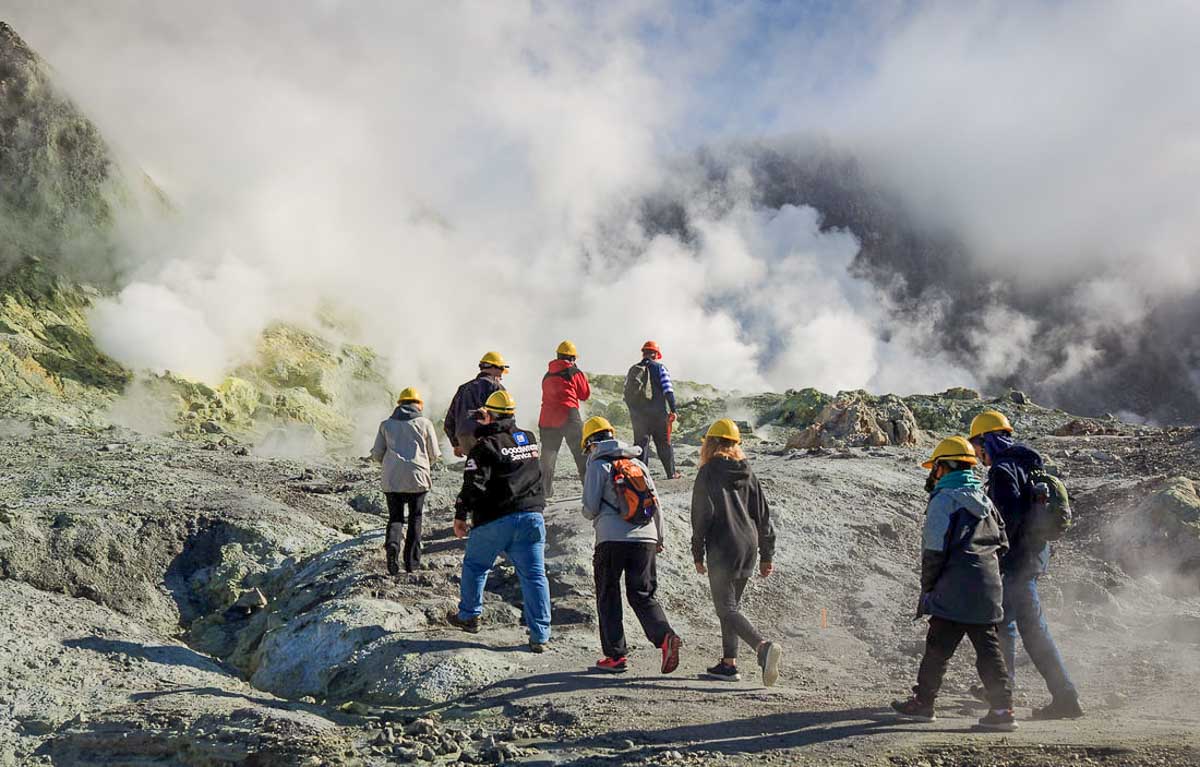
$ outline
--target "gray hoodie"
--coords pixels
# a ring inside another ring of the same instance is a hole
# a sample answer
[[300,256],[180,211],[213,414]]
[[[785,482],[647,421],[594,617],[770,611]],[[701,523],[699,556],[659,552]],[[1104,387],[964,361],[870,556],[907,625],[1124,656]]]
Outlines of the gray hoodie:
[[593,523],[596,535],[596,543],[611,542],[648,542],[661,544],[663,540],[663,526],[661,510],[655,515],[654,524],[634,525],[624,520],[618,512],[622,505],[612,478],[612,460],[619,458],[632,458],[640,465],[645,473],[648,487],[656,493],[649,471],[639,459],[641,452],[640,448],[628,445],[613,439],[599,442],[589,455],[585,473],[582,515]]
[[999,513],[980,486],[938,488],[930,497],[923,532],[922,583],[922,611],[937,617],[966,624],[993,624],[1002,620],[1002,589],[999,560],[1008,548],[1004,525]]
[[397,407],[390,419],[381,422],[371,454],[374,460],[382,463],[382,483],[384,492],[409,493],[427,492],[432,487],[431,464],[442,456],[433,423],[421,415],[421,410],[414,406],[407,404]]

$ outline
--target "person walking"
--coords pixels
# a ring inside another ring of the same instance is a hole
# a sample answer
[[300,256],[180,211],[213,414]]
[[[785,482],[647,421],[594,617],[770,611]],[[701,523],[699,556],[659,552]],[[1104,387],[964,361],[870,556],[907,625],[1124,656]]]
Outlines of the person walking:
[[669,371],[661,361],[662,355],[658,344],[651,340],[642,346],[642,360],[631,367],[627,373],[624,388],[624,400],[629,410],[634,432],[634,443],[642,450],[641,455],[648,464],[649,446],[652,439],[668,479],[679,479],[681,475],[676,469],[672,444],[672,428],[677,418],[675,393]]
[[1031,512],[1035,498],[1034,477],[1044,469],[1043,459],[1037,452],[1014,440],[1012,424],[1004,414],[990,409],[976,416],[971,423],[970,440],[975,455],[988,468],[987,493],[1004,520],[1010,547],[1000,563],[1003,583],[1003,617],[1000,634],[1011,683],[1015,686],[1016,641],[1018,633],[1033,664],[1044,680],[1052,697],[1050,704],[1033,710],[1034,720],[1078,718],[1083,716],[1078,694],[1052,636],[1040,602],[1038,580],[1048,569],[1050,554],[1049,541],[1040,536],[1032,523]]
[[602,672],[621,673],[628,669],[628,650],[623,623],[621,581],[624,577],[626,596],[647,638],[661,653],[660,673],[669,674],[678,667],[682,639],[674,632],[657,598],[657,554],[663,550],[663,524],[660,503],[647,467],[638,458],[641,450],[617,441],[612,424],[602,417],[593,417],[583,426],[581,446],[588,454],[581,514],[592,522],[596,538],[593,563],[600,637],[604,657],[595,664]]
[[550,636],[551,614],[549,588],[544,566],[545,530],[543,516],[544,502],[538,443],[533,434],[517,427],[515,420],[516,404],[509,392],[500,390],[492,393],[485,403],[473,445],[467,457],[462,487],[455,504],[454,534],[458,538],[467,538],[461,577],[459,606],[446,617],[450,624],[470,633],[477,633],[481,626],[484,586],[497,557],[504,552],[517,570],[523,598],[523,615],[529,635],[529,649],[536,653],[545,652]]
[[731,419],[719,419],[708,429],[701,449],[700,466],[695,482],[691,507],[692,551],[696,572],[708,575],[714,605],[721,625],[722,659],[707,671],[707,677],[738,682],[741,677],[737,666],[739,638],[755,650],[764,686],[773,686],[778,678],[782,651],[777,643],[765,640],[754,626],[739,610],[740,599],[756,567],[761,578],[770,577],[774,571],[773,558],[776,540],[769,505],[742,449],[740,430]]
[[[389,514],[385,543],[386,564],[390,575],[398,574],[401,548],[405,572],[411,573],[420,566],[423,509],[426,496],[432,485],[431,471],[433,463],[440,459],[441,453],[433,423],[423,415],[423,401],[416,388],[408,387],[400,392],[397,406],[391,416],[380,424],[370,457],[381,465],[382,483]],[[407,535],[404,529],[407,511]]]
[[979,728],[1006,731],[1017,729],[1012,707],[1012,690],[1000,645],[998,624],[1003,615],[1000,568],[1000,558],[1008,548],[1003,521],[971,468],[977,462],[967,439],[957,436],[943,439],[923,466],[931,471],[925,486],[930,493],[924,522],[920,598],[916,617],[930,615],[925,648],[912,698],[891,703],[900,718],[926,722],[935,721],[935,701],[949,663],[964,635],[969,638],[976,652],[976,668],[984,685],[990,710],[978,723]]
[[539,419],[539,429],[541,440],[544,494],[547,499],[553,497],[553,479],[559,449],[564,440],[573,456],[581,483],[584,478],[586,459],[582,446],[583,423],[579,405],[590,398],[590,386],[586,375],[576,366],[577,348],[570,340],[561,342],[556,351],[556,359],[550,362],[542,381],[542,401]]
[[452,446],[456,457],[466,457],[474,440],[474,433],[478,424],[475,415],[493,392],[504,389],[501,379],[509,368],[502,355],[494,351],[484,353],[478,364],[479,372],[475,378],[459,386],[450,404],[444,420],[444,431]]

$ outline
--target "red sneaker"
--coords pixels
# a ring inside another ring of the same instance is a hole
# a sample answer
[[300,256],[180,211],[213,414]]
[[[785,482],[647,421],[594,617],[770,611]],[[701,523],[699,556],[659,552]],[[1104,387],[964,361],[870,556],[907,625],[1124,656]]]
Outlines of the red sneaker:
[[662,651],[662,657],[661,674],[668,674],[676,670],[679,664],[679,653],[683,643],[680,637],[673,632],[669,632],[660,647]]
[[623,656],[619,658],[610,658],[606,657],[599,660],[596,664],[596,668],[607,673],[622,673],[626,671],[628,667],[627,658]]

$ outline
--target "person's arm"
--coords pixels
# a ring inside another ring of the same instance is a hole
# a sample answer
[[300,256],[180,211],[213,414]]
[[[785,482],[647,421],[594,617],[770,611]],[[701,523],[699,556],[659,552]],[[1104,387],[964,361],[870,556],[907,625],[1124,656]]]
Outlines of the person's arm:
[[1012,465],[998,465],[990,471],[988,486],[988,494],[998,510],[1006,528],[1007,535],[1011,541],[1019,539],[1023,524],[1022,513],[1022,495],[1020,478]]
[[660,363],[658,366],[659,370],[660,383],[665,400],[666,399],[669,409],[672,414],[676,412],[676,400],[672,381],[669,372],[666,367]]
[[705,473],[702,468],[694,484],[691,506],[692,539],[691,544],[693,560],[699,571],[705,560],[706,542],[713,515],[713,507],[711,499],[707,491]]
[[443,429],[451,444],[455,448],[459,447],[457,436],[457,412],[460,406],[461,392],[461,387],[453,397],[444,420]]
[[650,474],[649,468],[643,464],[642,466],[644,475],[648,490],[654,495],[656,512],[654,518],[654,523],[656,527],[658,545],[661,552],[665,540],[664,533],[664,523],[662,515],[662,502],[661,498],[658,494],[653,480]]
[[581,370],[575,375],[576,389],[576,394],[578,401],[583,402],[590,399],[590,384],[586,375]]
[[581,513],[585,519],[593,520],[600,515],[602,506],[604,486],[608,478],[608,467],[611,465],[604,461],[590,458],[586,466],[583,497]]
[[773,562],[776,544],[776,536],[769,504],[756,476],[753,481],[756,499],[756,514],[755,519],[758,535],[758,543],[760,567],[765,572]]
[[384,429],[382,424],[378,430],[374,444],[370,454],[371,459],[377,462],[382,462],[386,449],[386,439],[384,435]]
[[951,531],[951,516],[954,510],[951,503],[942,496],[934,496],[927,509],[923,530],[923,543],[921,567],[921,592],[927,593],[933,590],[945,567],[947,559],[948,538]]
[[424,427],[424,435],[426,443],[426,449],[431,465],[440,460],[442,456],[439,441],[437,437],[436,431],[431,421],[426,420]]
[[492,454],[486,443],[480,442],[473,447],[468,456],[463,476],[463,484],[455,504],[455,520],[465,522],[486,497],[487,484],[490,479],[494,464]]

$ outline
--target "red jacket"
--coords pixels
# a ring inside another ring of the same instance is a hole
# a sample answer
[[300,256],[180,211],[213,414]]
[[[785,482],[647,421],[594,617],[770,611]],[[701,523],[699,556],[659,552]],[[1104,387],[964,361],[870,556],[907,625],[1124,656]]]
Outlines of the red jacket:
[[581,401],[586,401],[590,396],[590,387],[586,375],[571,363],[557,359],[550,362],[547,374],[543,377],[542,388],[542,403],[539,426],[546,428],[561,428],[567,421],[571,410],[578,410]]

